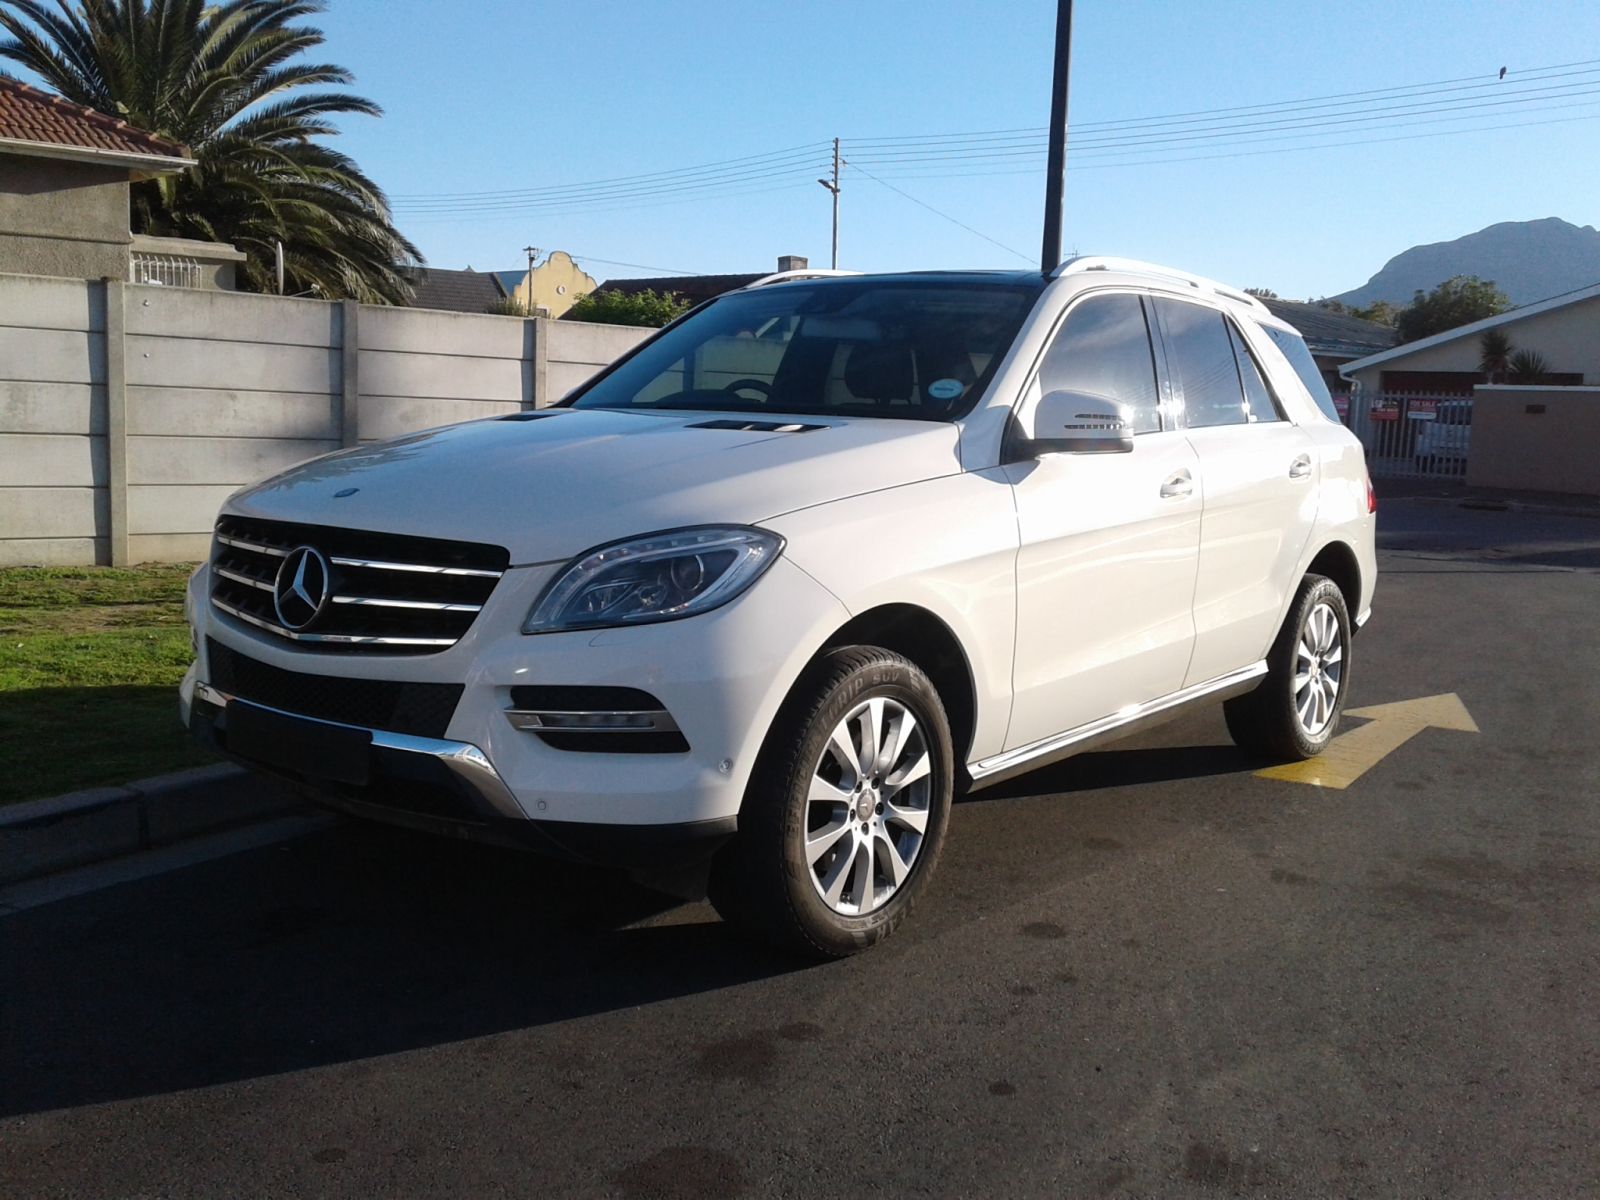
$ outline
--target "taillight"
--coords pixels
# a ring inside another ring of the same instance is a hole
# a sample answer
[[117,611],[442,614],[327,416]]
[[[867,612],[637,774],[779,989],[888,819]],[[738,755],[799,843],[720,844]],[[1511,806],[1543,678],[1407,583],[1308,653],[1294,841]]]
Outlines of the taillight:
[[1369,514],[1375,514],[1377,510],[1377,500],[1375,490],[1370,475],[1369,475],[1366,482],[1367,502],[1367,510]]

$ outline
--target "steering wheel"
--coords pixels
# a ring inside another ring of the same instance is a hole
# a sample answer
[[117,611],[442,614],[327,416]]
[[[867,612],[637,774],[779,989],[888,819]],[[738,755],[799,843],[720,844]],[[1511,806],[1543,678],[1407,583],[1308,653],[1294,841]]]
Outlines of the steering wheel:
[[742,378],[725,385],[721,390],[725,392],[735,394],[748,388],[757,392],[761,401],[770,398],[771,390],[771,385],[761,380],[750,378]]

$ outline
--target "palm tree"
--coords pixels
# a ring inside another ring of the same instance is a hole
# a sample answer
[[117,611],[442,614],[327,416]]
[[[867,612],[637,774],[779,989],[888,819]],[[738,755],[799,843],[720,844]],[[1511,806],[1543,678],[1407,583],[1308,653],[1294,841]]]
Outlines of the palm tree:
[[1513,350],[1513,345],[1507,333],[1501,329],[1489,329],[1482,333],[1479,340],[1480,354],[1479,370],[1486,375],[1490,383],[1502,382],[1509,368]]
[[1510,356],[1506,378],[1508,382],[1528,384],[1539,384],[1551,373],[1550,364],[1544,356],[1534,350],[1519,350]]
[[416,248],[394,228],[383,192],[348,158],[317,140],[338,134],[330,118],[339,114],[382,115],[376,103],[341,91],[311,90],[350,84],[351,73],[335,65],[305,62],[301,55],[323,43],[322,31],[296,21],[324,10],[324,0],[55,0],[0,0],[0,56],[34,74],[63,97],[189,146],[199,166],[179,174],[133,184],[131,223],[136,232],[230,242],[247,254],[242,285],[254,291],[275,291],[275,245],[284,245],[286,291],[380,303],[406,303],[412,292],[406,272],[421,260]]

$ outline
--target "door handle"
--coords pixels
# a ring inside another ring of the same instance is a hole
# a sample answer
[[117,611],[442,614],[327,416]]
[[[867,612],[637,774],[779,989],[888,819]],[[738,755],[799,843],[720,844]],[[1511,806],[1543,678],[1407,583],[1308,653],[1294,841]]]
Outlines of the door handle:
[[1166,479],[1161,486],[1160,494],[1163,499],[1182,498],[1192,494],[1194,485],[1191,474],[1186,467],[1178,471]]
[[1291,479],[1300,479],[1309,477],[1312,469],[1312,462],[1309,454],[1301,454],[1294,459],[1289,467],[1288,474]]

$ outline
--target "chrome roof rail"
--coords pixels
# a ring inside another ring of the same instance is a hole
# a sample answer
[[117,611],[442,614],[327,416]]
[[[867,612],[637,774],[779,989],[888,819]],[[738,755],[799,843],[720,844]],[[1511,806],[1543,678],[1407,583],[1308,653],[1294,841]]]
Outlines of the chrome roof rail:
[[1198,290],[1207,291],[1250,306],[1264,312],[1269,311],[1259,299],[1238,288],[1178,269],[1133,259],[1108,256],[1081,256],[1068,260],[1051,273],[1052,278],[1092,271],[1112,271],[1131,274],[1157,277],[1186,284]]
[[758,279],[737,290],[747,290],[777,283],[800,279],[840,277],[860,275],[864,272],[839,269],[804,268],[774,273]]

